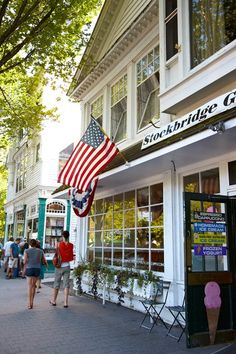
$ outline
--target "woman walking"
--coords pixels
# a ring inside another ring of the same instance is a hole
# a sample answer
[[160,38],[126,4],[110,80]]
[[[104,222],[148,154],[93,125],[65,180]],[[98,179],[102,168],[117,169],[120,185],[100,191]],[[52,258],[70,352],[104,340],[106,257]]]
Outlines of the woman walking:
[[33,308],[33,304],[35,293],[36,283],[40,274],[40,269],[42,260],[45,261],[43,252],[40,248],[36,248],[38,242],[34,239],[30,239],[30,248],[25,250],[24,255],[24,276],[25,274],[27,278],[28,288],[28,309],[32,309]]

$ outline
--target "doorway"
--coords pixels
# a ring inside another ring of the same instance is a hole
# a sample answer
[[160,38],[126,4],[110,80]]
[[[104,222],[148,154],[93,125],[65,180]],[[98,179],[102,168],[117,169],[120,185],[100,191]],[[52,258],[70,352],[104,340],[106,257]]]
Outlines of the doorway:
[[191,347],[209,344],[209,334],[207,316],[204,301],[205,294],[204,291],[205,286],[209,281],[213,281],[219,284],[221,292],[220,296],[222,301],[220,311],[215,342],[220,343],[230,341],[236,339],[236,198],[224,196],[184,192],[184,199],[185,233],[185,281],[186,303],[186,324],[187,346]]

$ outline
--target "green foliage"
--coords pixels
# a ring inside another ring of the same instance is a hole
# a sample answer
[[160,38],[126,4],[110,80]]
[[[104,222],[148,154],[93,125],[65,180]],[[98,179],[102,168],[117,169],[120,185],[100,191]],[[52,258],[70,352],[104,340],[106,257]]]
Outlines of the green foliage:
[[[0,163],[0,239],[3,237],[4,233],[5,220],[5,216],[4,205],[6,201],[6,196],[7,178],[7,172],[5,166]],[[2,150],[0,155],[3,155],[1,158],[4,158],[3,151]]]
[[68,80],[76,68],[81,49],[88,40],[88,29],[93,18],[100,8],[102,0],[5,0],[0,3],[0,121],[0,134],[1,138],[0,147],[5,147],[7,138],[14,139],[21,129],[26,129],[30,136],[40,129],[43,119],[56,118],[55,110],[47,110],[42,103],[42,88],[46,82],[44,76]]

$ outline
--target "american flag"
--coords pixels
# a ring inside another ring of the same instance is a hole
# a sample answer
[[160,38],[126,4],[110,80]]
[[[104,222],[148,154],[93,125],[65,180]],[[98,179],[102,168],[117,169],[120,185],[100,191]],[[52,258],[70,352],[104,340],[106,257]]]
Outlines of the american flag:
[[105,135],[96,121],[92,118],[90,123],[82,138],[75,148],[58,177],[58,182],[68,186],[75,187],[80,191],[86,191],[94,178],[99,175],[100,172],[104,170],[107,165],[111,162],[119,151],[111,140]]

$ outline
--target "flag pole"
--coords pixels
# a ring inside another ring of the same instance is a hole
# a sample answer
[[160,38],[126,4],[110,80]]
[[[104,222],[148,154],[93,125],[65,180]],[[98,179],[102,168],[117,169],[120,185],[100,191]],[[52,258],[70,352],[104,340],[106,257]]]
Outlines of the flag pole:
[[[105,136],[109,138],[110,139],[106,132],[105,132],[103,128],[99,123],[93,116],[92,114],[90,115],[91,117],[96,123],[99,127]],[[129,163],[124,156],[122,152],[118,149],[117,149],[120,155],[123,159],[125,163],[126,166],[129,166]]]

